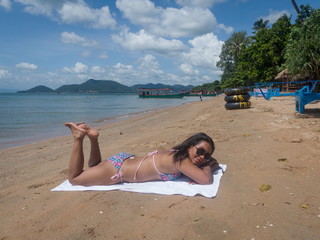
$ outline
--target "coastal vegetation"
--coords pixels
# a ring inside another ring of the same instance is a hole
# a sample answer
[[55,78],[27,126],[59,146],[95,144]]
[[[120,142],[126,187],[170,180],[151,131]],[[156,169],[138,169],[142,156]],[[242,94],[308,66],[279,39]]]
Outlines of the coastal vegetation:
[[239,32],[233,33],[231,37],[224,42],[220,56],[220,60],[216,65],[223,71],[220,84],[220,88],[246,86],[251,86],[255,83],[260,82],[272,82],[280,71],[286,70],[292,75],[294,80],[316,79],[320,79],[320,46],[319,42],[320,38],[320,9],[314,9],[308,5],[304,6],[302,4],[298,10],[298,14],[294,24],[291,24],[291,18],[286,15],[281,16],[277,21],[270,26],[267,20],[260,19],[253,24],[253,35],[247,36],[247,32]]
[[221,87],[220,81],[217,80],[212,83],[208,83],[194,87],[192,90],[198,91],[202,91],[213,92],[220,93],[224,90]]

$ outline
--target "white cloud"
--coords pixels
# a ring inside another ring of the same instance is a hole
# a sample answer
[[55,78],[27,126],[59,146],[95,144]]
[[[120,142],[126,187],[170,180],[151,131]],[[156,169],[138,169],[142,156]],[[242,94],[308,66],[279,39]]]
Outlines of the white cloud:
[[119,63],[118,63],[112,67],[119,73],[123,73],[126,72],[124,73],[131,72],[133,70],[133,66],[131,65],[126,65]]
[[[76,75],[76,77],[80,80],[84,81],[85,80],[89,80],[87,79],[92,78],[86,74],[81,74],[83,73]],[[73,81],[72,83],[74,83]]]
[[18,64],[17,63],[16,67],[19,68],[31,70],[35,70],[39,67],[37,65],[24,62],[22,62]]
[[224,2],[228,0],[176,0],[176,3],[181,6],[191,6],[196,7],[209,8],[213,6],[214,4]]
[[160,69],[160,65],[156,60],[156,58],[152,55],[148,54],[141,58],[140,60],[140,64],[139,68],[141,69],[143,73],[148,74],[154,75],[155,74],[159,75],[160,74],[164,74],[164,72]]
[[181,64],[179,67],[182,72],[188,75],[198,75],[199,73],[199,71],[198,70],[194,70],[192,66],[189,64],[183,63],[185,64]]
[[[150,0],[117,0],[116,5],[122,13],[125,18],[129,19],[130,22],[134,24],[138,24],[144,28],[149,33],[160,36],[167,36],[176,38],[179,37],[184,37],[200,35],[211,32],[217,27],[217,22],[215,17],[208,8],[198,7],[190,7],[186,6],[179,9],[177,8],[166,8],[156,7]],[[205,6],[204,2],[215,2],[213,1],[204,1],[202,3],[197,4]]]
[[73,43],[77,44],[79,43],[81,44],[86,41],[83,37],[81,37],[73,32],[62,32],[61,35],[61,41],[65,43]]
[[158,23],[158,19],[155,17],[160,15],[162,11],[162,9],[160,8],[156,8],[153,2],[152,2],[148,0],[117,0],[116,3],[116,7],[121,10],[122,13],[125,18],[129,19],[132,23],[137,24],[143,25],[148,24],[154,24]]
[[2,7],[6,10],[8,11],[11,10],[11,1],[9,0],[0,0],[0,7]]
[[115,65],[105,73],[104,78],[110,79],[124,84],[129,86],[134,84],[141,83],[149,83],[151,82],[156,83],[160,83],[159,82],[172,84],[172,82],[168,82],[168,78],[166,73],[165,73],[160,69],[160,65],[157,61],[155,57],[149,54],[147,54],[141,58],[136,62],[139,64],[138,67],[131,65],[127,65],[122,63],[118,63]]
[[73,68],[64,67],[63,70],[64,71],[66,72],[79,74],[86,73],[88,70],[88,66],[80,62],[77,62]]
[[154,36],[148,33],[141,29],[137,34],[128,32],[128,30],[124,30],[118,35],[112,35],[113,40],[117,43],[121,45],[121,46],[130,50],[137,51],[152,51],[160,53],[167,54],[171,52],[175,52],[182,51],[185,47],[182,41],[173,39],[174,40],[167,40],[163,38]]
[[[24,11],[34,15],[44,15],[49,17],[53,17],[55,8],[56,9],[61,8],[65,0],[45,0],[47,1],[39,0],[14,0],[24,5],[25,5]],[[75,2],[78,0],[72,0]]]
[[93,73],[102,74],[100,73],[105,73],[105,71],[102,67],[98,66],[94,66],[91,68],[91,72]]
[[78,44],[85,47],[96,46],[99,44],[94,40],[90,40],[92,41],[87,40],[83,37],[80,36],[73,32],[62,32],[60,36],[60,38],[63,43],[72,44]]
[[7,70],[0,69],[0,78],[10,78],[12,76],[10,72]]
[[182,37],[199,35],[207,33],[212,31],[217,24],[216,18],[209,9],[185,7],[180,9],[172,8],[168,8],[163,12],[162,16],[162,20],[159,24],[150,26],[150,32],[160,35],[174,37]]
[[140,60],[140,65],[143,69],[152,68],[157,68],[159,67],[159,63],[157,62],[155,57],[152,55],[148,54],[146,55],[142,58]]
[[218,27],[219,28],[223,30],[228,34],[230,34],[234,31],[233,27],[227,26],[226,26],[223,24],[219,24],[217,25]]
[[70,24],[79,23],[84,23],[89,27],[101,29],[108,28],[114,28],[116,24],[115,20],[111,14],[108,6],[104,6],[99,9],[93,9],[88,6],[84,0],[20,0],[14,0],[26,6],[25,7],[24,10],[29,13],[35,15],[44,15],[56,20],[59,21]]
[[138,77],[138,76],[135,71],[133,66],[131,65],[127,65],[120,63],[118,63],[112,67],[110,71],[108,71],[108,79],[109,79],[120,82],[120,83],[128,85],[129,84],[134,84],[138,83],[136,81]]
[[84,1],[79,1],[75,3],[71,2],[66,2],[58,12],[63,22],[70,24],[75,23],[85,23],[94,28],[112,28],[116,26],[116,21],[112,17],[108,6],[105,6],[100,9],[92,9],[87,6]]
[[101,52],[99,56],[100,59],[107,59],[108,57],[108,56],[107,52]]
[[282,11],[277,10],[269,9],[269,15],[265,16],[262,16],[258,19],[262,19],[261,18],[265,20],[268,20],[270,24],[271,24],[275,23],[278,19],[284,15],[290,16],[290,13],[286,10],[280,10]]
[[219,61],[219,57],[223,43],[223,42],[218,40],[216,36],[211,33],[196,37],[188,42],[192,45],[190,46],[192,46],[188,52],[183,53],[184,60],[189,64],[194,66],[211,69],[215,69],[216,67],[216,62]]
[[86,73],[88,70],[88,66],[79,62],[78,61],[75,65],[74,70],[75,73]]

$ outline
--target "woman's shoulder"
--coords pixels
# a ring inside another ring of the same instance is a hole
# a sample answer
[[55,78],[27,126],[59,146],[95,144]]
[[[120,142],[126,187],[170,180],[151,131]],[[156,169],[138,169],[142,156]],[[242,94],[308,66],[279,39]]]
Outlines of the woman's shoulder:
[[162,150],[164,151],[160,151],[155,155],[157,156],[155,156],[157,160],[156,161],[158,162],[171,163],[175,162],[173,160],[173,153],[171,151],[167,150]]

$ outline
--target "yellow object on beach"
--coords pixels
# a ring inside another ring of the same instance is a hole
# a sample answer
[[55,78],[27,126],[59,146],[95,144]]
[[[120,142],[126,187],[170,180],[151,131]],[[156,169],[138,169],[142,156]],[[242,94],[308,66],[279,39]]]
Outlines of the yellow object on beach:
[[287,162],[288,161],[287,158],[282,158],[278,159],[278,162]]
[[259,191],[266,191],[271,189],[272,188],[271,185],[267,184],[262,184],[264,185],[261,185],[259,189],[261,190]]

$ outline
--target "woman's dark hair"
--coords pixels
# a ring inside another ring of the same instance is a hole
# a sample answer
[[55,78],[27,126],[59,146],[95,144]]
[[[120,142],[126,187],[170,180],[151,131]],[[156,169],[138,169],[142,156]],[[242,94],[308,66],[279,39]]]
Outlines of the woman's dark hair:
[[213,140],[206,134],[201,132],[196,134],[195,134],[187,139],[185,141],[178,145],[172,148],[176,151],[173,152],[173,161],[176,162],[180,162],[180,163],[185,159],[189,157],[188,150],[189,148],[198,144],[203,141],[208,142],[206,143],[210,144],[212,150],[211,155],[214,151],[215,149],[215,146]]

